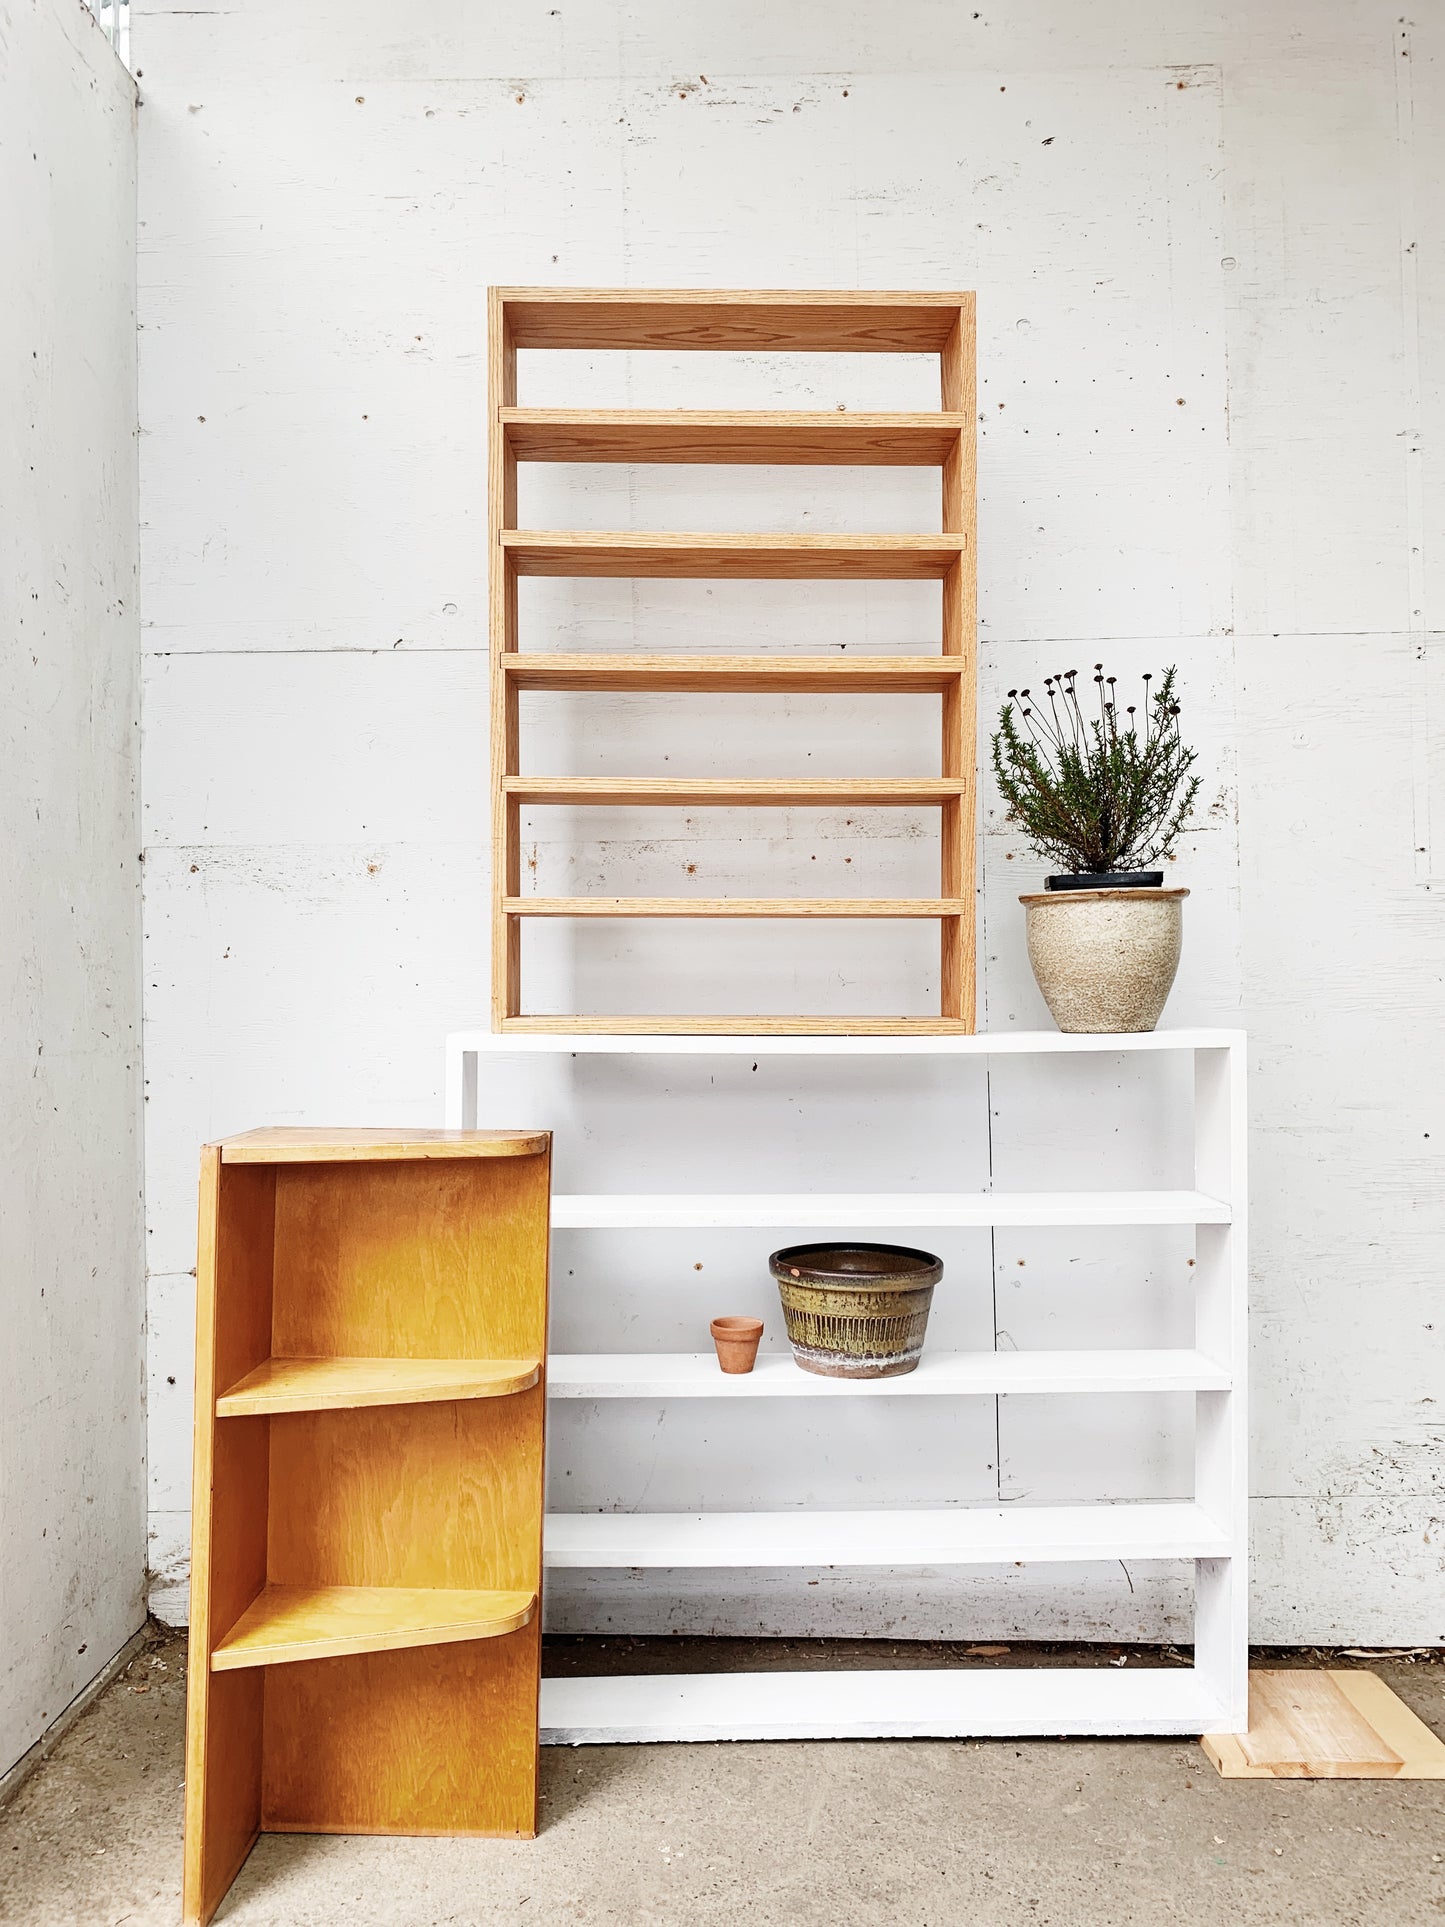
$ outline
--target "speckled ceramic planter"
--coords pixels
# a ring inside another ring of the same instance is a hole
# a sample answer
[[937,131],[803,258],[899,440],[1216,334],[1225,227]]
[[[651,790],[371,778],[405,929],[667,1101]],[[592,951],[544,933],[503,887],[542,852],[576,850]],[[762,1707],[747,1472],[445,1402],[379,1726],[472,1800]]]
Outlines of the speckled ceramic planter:
[[1174,981],[1181,952],[1183,888],[1074,890],[1024,896],[1028,953],[1037,983],[1060,1030],[1073,1033],[1136,1033],[1153,1031]]

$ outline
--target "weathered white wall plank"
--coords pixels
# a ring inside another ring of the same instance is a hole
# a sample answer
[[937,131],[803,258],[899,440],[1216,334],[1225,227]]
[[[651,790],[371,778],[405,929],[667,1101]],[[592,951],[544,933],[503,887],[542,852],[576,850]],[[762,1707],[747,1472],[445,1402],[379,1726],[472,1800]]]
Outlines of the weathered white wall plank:
[[[1410,66],[1379,0],[1177,8],[1023,0],[998,22],[934,0],[887,8],[598,0],[493,13],[372,1],[177,13],[136,0],[146,159],[142,239],[145,464],[147,961],[155,1598],[183,1613],[187,1313],[196,1144],[260,1120],[434,1121],[442,1034],[485,1009],[484,294],[489,282],[978,287],[982,709],[1051,668],[1180,666],[1207,787],[1178,875],[1193,891],[1173,1023],[1247,1020],[1257,1033],[1259,1638],[1410,1640],[1439,1636],[1427,1537],[1440,1506],[1429,1480],[1430,1258],[1441,1232],[1424,1109],[1440,1066],[1437,907],[1413,869],[1434,724],[1410,583],[1438,581],[1409,551],[1441,497],[1433,469],[1409,493],[1407,442],[1439,426],[1439,358],[1403,352],[1444,290],[1437,230],[1443,105],[1433,28]],[[1178,1173],[1166,1065],[1053,1084],[1033,1065],[958,1087],[830,1089],[814,1070],[761,1092],[666,1074],[627,1093],[593,1077],[561,1154],[577,1186],[635,1183],[637,1160],[723,1184],[766,1140],[789,1168],[857,1183],[879,1146],[909,1175],[931,1166],[1037,1183],[1088,1144],[1144,1177]],[[1185,1477],[1167,1404],[1031,1402],[909,1415],[885,1438],[779,1412],[741,1433],[708,1413],[568,1412],[552,1454],[558,1504],[781,1498],[780,1460],[816,1495],[1035,1498],[1173,1491]],[[551,1595],[555,1624],[663,1629],[1179,1634],[1180,1575],[1080,1573],[1033,1579],[743,1575],[678,1584],[573,1575]],[[536,769],[728,772],[923,768],[914,705],[736,702],[709,720],[672,698],[533,702],[527,748]],[[531,887],[640,883],[715,893],[918,868],[931,826],[894,812],[879,836],[834,817],[678,825],[614,811],[536,814]],[[1011,1234],[990,1251],[961,1240],[937,1312],[939,1342],[1168,1342],[1186,1329],[1188,1250],[1167,1236],[1121,1243]],[[550,647],[906,647],[935,633],[936,609],[913,584],[875,589],[529,583],[528,632]],[[836,1009],[926,995],[928,961],[814,931],[684,937],[603,927],[543,933],[537,984],[553,1004],[646,998],[637,967],[671,970],[679,1006],[720,1010],[813,987]],[[557,471],[528,479],[528,515],[595,526],[908,526],[917,477]],[[723,1238],[560,1241],[555,1343],[691,1346],[709,1310],[769,1306],[760,1246]],[[773,358],[751,372],[683,357],[575,357],[521,372],[533,400],[904,402],[918,371]],[[1039,876],[984,785],[981,927],[986,1021],[996,1029],[1042,1022],[1015,897]],[[1422,229],[1414,282],[1403,222],[1410,181]],[[526,1078],[497,1086],[498,1121],[529,1103]],[[679,1126],[653,1151],[663,1104]]]
[[137,551],[134,88],[91,13],[71,0],[26,0],[5,10],[0,37],[0,636],[0,1270],[0,1774],[22,1756],[143,1623],[145,1554],[140,1020],[139,653]]

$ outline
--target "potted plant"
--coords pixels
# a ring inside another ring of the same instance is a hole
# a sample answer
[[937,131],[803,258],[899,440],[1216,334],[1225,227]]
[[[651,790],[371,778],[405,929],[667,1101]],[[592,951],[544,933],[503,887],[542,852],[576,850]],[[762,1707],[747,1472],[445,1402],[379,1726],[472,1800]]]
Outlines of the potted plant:
[[1154,1029],[1175,977],[1181,948],[1184,889],[1163,889],[1163,871],[1148,867],[1170,855],[1191,814],[1201,779],[1191,773],[1196,751],[1182,744],[1174,667],[1157,680],[1145,673],[1142,704],[1118,708],[1115,679],[1095,664],[1096,703],[1084,709],[1073,670],[1046,678],[1042,703],[1028,689],[1010,690],[992,741],[993,768],[1010,820],[1019,823],[1034,850],[1061,870],[1046,877],[1044,894],[1023,896],[1029,959],[1042,994],[1061,1030],[1068,1032],[1142,1032]]

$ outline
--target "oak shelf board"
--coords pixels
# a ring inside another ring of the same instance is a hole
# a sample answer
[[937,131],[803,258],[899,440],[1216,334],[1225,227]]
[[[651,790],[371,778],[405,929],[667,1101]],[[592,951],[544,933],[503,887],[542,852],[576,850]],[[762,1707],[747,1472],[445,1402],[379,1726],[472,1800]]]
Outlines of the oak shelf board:
[[876,899],[575,897],[569,898],[511,897],[502,899],[502,915],[510,917],[800,918],[804,917],[927,920],[962,916],[965,907],[962,899]]
[[291,1586],[268,1584],[212,1652],[213,1672],[499,1637],[528,1625],[536,1609],[536,1592],[410,1587]]
[[902,534],[806,535],[775,533],[567,531],[503,529],[499,538],[502,555],[515,574],[526,576],[731,579],[764,580],[783,579],[940,580],[968,553],[969,541],[964,534]]
[[539,1382],[541,1359],[500,1359],[361,1357],[276,1357],[261,1363],[216,1398],[216,1415],[222,1418],[264,1415],[285,1412],[345,1409],[500,1397],[527,1390]]
[[789,1352],[761,1353],[751,1373],[731,1375],[721,1372],[714,1353],[553,1355],[549,1362],[548,1388],[551,1399],[807,1398],[981,1396],[1228,1390],[1229,1370],[1197,1350],[1131,1350],[1004,1352],[926,1352],[915,1371],[895,1377],[869,1380],[830,1378],[802,1370]]
[[504,406],[499,416],[509,449],[519,460],[537,462],[819,465],[937,467],[956,453],[969,420],[957,412],[879,412],[529,409]]
[[972,318],[975,296],[970,292],[614,290],[519,288],[494,289],[510,347],[517,349],[666,349],[704,351],[942,353],[958,329],[961,310]]
[[627,691],[699,693],[808,693],[935,694],[954,688],[971,666],[962,656],[816,657],[526,653],[512,651],[498,657],[503,672],[515,689],[531,691]]
[[541,1742],[554,1745],[745,1740],[846,1739],[1165,1734],[1199,1735],[1224,1725],[1221,1704],[1196,1669],[1187,1667],[1012,1668],[967,1665],[866,1670],[770,1671],[545,1678],[541,1686]]
[[1200,1506],[1181,1502],[1135,1502],[1053,1507],[968,1507],[841,1511],[804,1510],[700,1513],[549,1513],[544,1526],[544,1564],[548,1569],[926,1566],[1134,1559],[1228,1558],[1235,1549],[1229,1533]]
[[967,796],[973,786],[969,778],[792,779],[788,778],[718,779],[574,777],[515,777],[502,779],[502,793],[522,805],[649,805],[683,807],[907,807],[939,805]]
[[553,1228],[789,1228],[843,1231],[894,1228],[1058,1227],[1227,1224],[1233,1220],[1229,1202],[1198,1191],[1116,1191],[828,1193],[553,1193],[551,1211]]
[[397,1130],[295,1127],[270,1127],[239,1134],[220,1141],[221,1161],[226,1164],[266,1164],[502,1158],[539,1155],[547,1151],[549,1139],[546,1132],[468,1131],[441,1129]]

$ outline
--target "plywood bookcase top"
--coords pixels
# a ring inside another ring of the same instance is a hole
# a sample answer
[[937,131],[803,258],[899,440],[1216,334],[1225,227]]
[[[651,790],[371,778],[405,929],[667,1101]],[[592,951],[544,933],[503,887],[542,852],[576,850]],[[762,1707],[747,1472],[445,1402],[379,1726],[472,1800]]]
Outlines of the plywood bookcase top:
[[[976,629],[975,337],[973,293],[492,289],[489,320],[489,445],[493,890],[492,1026],[495,1031],[635,1032],[659,1026],[681,1035],[745,1025],[756,1032],[962,1033],[974,1029],[975,928],[974,881]],[[542,1015],[525,1010],[521,933],[527,917],[925,918],[940,925],[939,1010],[933,1017]],[[535,897],[522,892],[521,811],[525,808],[584,803],[785,807],[928,807],[940,810],[940,878],[936,898]],[[904,781],[533,779],[519,769],[519,696],[524,690],[928,694],[941,696],[939,775]],[[522,649],[516,583],[527,576],[939,581],[942,607],[940,653],[898,657],[564,654]],[[518,462],[912,466],[940,470],[940,529],[896,534],[691,533],[531,530],[517,527]],[[941,406],[937,412],[575,410],[519,406],[516,353],[531,349],[858,352],[938,356]]]
[[529,1834],[535,1831],[550,1143],[547,1132],[273,1130],[210,1144],[202,1154],[198,1256],[193,1542],[188,1699],[184,1919],[209,1921],[260,1831]]

